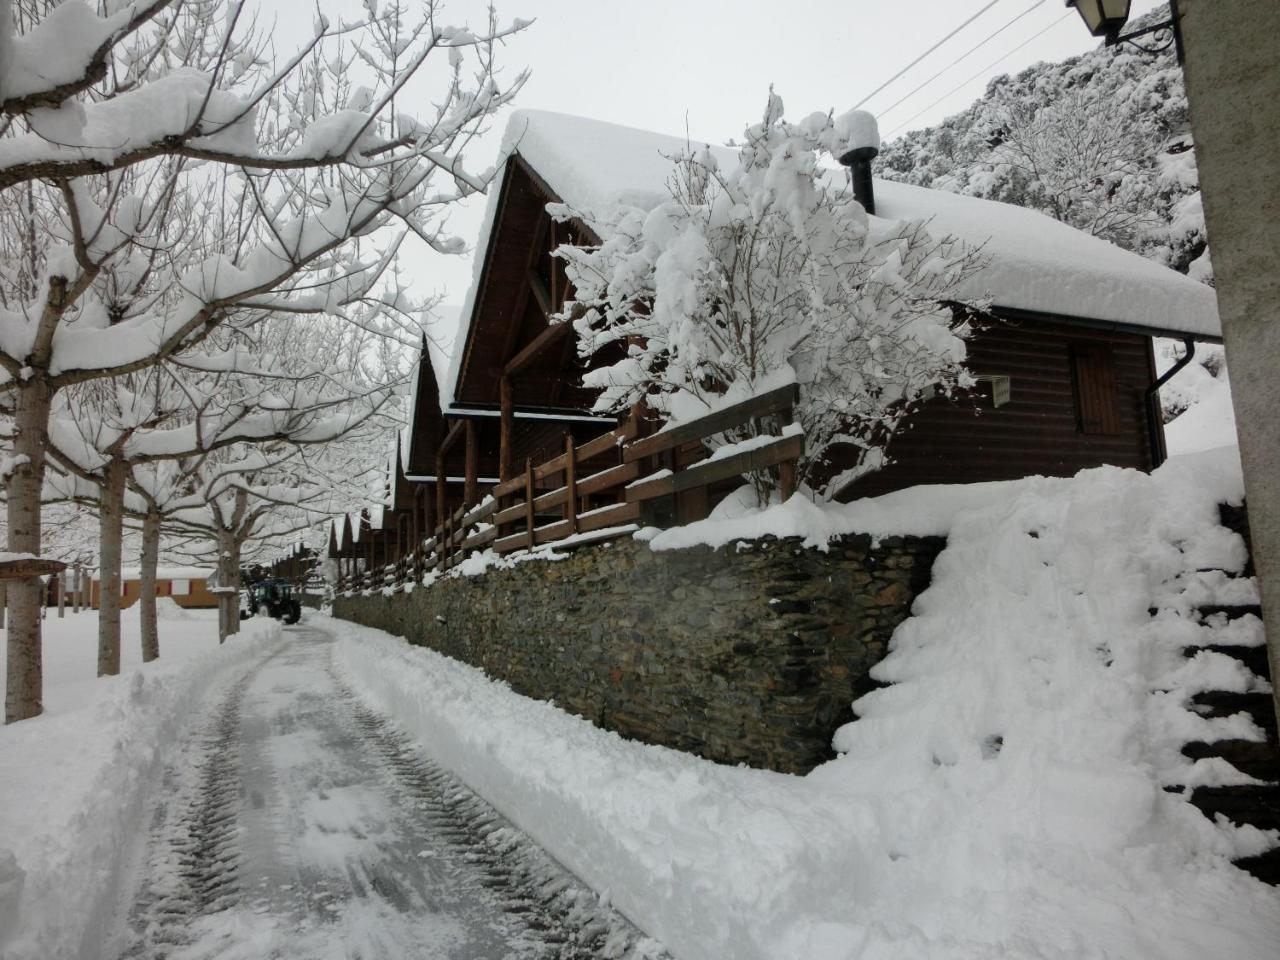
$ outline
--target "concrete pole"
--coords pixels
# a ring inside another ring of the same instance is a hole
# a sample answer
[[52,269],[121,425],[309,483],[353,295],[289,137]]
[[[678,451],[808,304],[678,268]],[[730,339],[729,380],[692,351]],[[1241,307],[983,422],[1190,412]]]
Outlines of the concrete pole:
[[[1280,399],[1280,56],[1280,3],[1275,0],[1180,0],[1187,94],[1240,443],[1254,561],[1260,584],[1272,679],[1280,680]],[[1280,716],[1280,688],[1277,684],[1276,707]]]

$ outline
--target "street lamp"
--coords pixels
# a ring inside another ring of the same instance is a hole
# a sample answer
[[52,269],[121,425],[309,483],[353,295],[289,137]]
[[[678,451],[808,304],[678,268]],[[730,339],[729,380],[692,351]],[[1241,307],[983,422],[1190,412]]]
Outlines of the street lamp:
[[1068,0],[1067,6],[1074,6],[1084,22],[1092,36],[1110,38],[1117,35],[1129,18],[1131,4],[1130,0]]
[[[1170,44],[1174,46],[1178,63],[1182,63],[1183,57],[1177,0],[1169,0],[1170,20],[1121,36],[1120,33],[1128,19],[1132,0],[1066,0],[1066,6],[1077,10],[1090,34],[1096,37],[1104,37],[1105,46],[1113,46],[1126,41],[1147,53],[1157,53],[1167,49]],[[1154,48],[1143,47],[1133,41],[1139,37],[1165,30],[1171,32],[1171,38],[1164,45]]]

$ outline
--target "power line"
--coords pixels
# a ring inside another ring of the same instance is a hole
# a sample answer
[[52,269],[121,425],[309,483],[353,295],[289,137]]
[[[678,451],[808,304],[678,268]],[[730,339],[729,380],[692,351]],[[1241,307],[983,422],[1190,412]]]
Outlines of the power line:
[[905,127],[917,118],[973,81],[982,77],[995,67],[1073,14],[1070,8],[1067,12],[989,65],[982,70],[965,80],[900,124],[884,136],[889,137]]
[[877,116],[883,116],[933,82],[1022,19],[1046,2],[1046,0],[1036,0],[1032,5],[985,38],[925,81],[890,105],[877,111]]
[[949,33],[900,71],[857,103],[852,109],[857,109],[935,51],[950,39],[1001,0],[991,0],[987,4]]

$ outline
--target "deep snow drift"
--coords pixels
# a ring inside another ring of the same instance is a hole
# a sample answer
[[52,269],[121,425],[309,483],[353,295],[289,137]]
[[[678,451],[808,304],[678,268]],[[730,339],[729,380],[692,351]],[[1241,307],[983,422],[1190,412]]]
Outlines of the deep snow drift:
[[214,611],[183,611],[186,617],[160,619],[161,660],[141,665],[137,605],[122,612],[122,673],[116,678],[96,678],[97,613],[92,610],[58,619],[52,609],[44,625],[44,715],[0,728],[0,956],[8,960],[51,960],[99,957],[101,944],[117,908],[116,898],[129,893],[125,873],[136,839],[146,834],[145,804],[182,729],[189,706],[231,666],[248,660],[280,638],[279,623],[258,618],[244,623],[242,632],[219,647]]
[[[337,622],[339,666],[359,692],[401,721],[432,754],[683,960],[812,960],[1168,958],[1272,958],[1280,938],[1280,895],[1228,863],[1276,842],[1258,831],[1211,823],[1170,785],[1225,781],[1225,769],[1180,756],[1186,740],[1261,734],[1241,717],[1208,721],[1183,707],[1190,695],[1225,681],[1261,690],[1265,685],[1212,655],[1183,659],[1188,630],[1206,629],[1147,608],[1182,609],[1222,587],[1193,573],[1208,566],[1238,571],[1245,558],[1239,538],[1217,525],[1216,504],[1242,495],[1237,462],[1231,449],[1171,462],[1154,475],[1103,467],[1069,480],[1040,478],[968,488],[926,488],[829,512],[782,506],[755,518],[703,522],[701,539],[719,543],[768,529],[820,539],[843,528],[949,533],[949,546],[876,676],[893,684],[857,702],[860,719],[836,734],[841,756],[802,778],[717,765],[683,754],[624,740],[544,703],[523,698],[472,668],[372,630]],[[1262,642],[1257,629],[1234,642]]]

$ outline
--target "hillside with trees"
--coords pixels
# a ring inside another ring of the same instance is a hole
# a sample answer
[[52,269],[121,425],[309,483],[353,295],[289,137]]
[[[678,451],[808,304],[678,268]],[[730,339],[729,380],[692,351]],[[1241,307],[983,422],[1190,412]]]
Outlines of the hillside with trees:
[[[1003,75],[991,80],[985,93],[966,110],[933,127],[913,131],[885,145],[877,162],[881,177],[1030,207],[1203,280],[1212,280],[1181,70],[1170,50],[1148,53],[1126,45],[1098,48],[1060,63],[1039,63],[1014,76]],[[1161,10],[1134,26],[1168,16]]]

